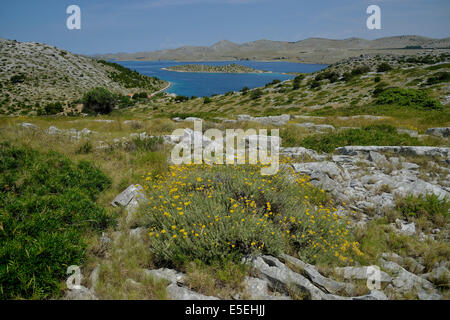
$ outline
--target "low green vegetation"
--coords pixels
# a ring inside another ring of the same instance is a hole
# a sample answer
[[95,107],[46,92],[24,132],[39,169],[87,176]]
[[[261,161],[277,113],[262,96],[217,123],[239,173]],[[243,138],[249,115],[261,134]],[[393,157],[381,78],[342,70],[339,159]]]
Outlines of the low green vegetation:
[[438,72],[434,74],[430,77],[428,78],[426,83],[429,85],[433,85],[435,84],[449,82],[450,80],[450,72],[446,72],[446,71],[444,72]]
[[422,220],[422,222],[428,223],[432,227],[443,227],[445,224],[450,222],[450,201],[447,199],[439,199],[438,195],[431,194],[419,197],[412,195],[408,196],[397,201],[397,211],[405,218],[409,220]]
[[30,298],[35,299],[49,298],[58,295],[63,280],[67,277],[66,270],[69,265],[83,265],[87,247],[84,237],[89,233],[97,232],[105,228],[114,221],[104,210],[95,203],[97,195],[110,186],[110,179],[97,168],[85,161],[74,163],[56,152],[42,153],[23,147],[16,147],[6,143],[0,143],[0,150],[0,232],[0,299]]
[[110,76],[112,80],[121,84],[126,88],[140,88],[155,91],[162,86],[164,82],[159,79],[155,77],[151,77],[147,76],[141,74],[136,71],[133,71],[116,63],[104,61],[105,60],[97,60],[102,64],[115,68],[116,72],[111,72]]
[[396,88],[381,88],[375,91],[376,100],[375,103],[379,105],[390,105],[395,104],[395,105],[411,107],[415,108],[432,109],[442,109],[443,107],[439,101],[429,96],[427,92],[423,90],[414,89]]
[[403,257],[423,257],[423,264],[425,267],[425,272],[429,271],[434,267],[436,263],[447,261],[450,254],[450,247],[447,241],[443,240],[436,241],[429,239],[422,241],[416,238],[394,231],[386,218],[380,218],[370,222],[366,227],[356,228],[353,233],[355,240],[359,242],[361,250],[364,254],[355,258],[362,265],[366,265],[377,264],[383,253],[394,252]]
[[339,147],[354,145],[367,146],[371,145],[378,146],[400,146],[423,145],[417,138],[409,136],[408,134],[399,134],[396,128],[390,125],[370,125],[360,128],[362,129],[347,129],[340,132],[325,134],[318,134],[306,137],[301,144],[304,147],[322,152],[332,152]]

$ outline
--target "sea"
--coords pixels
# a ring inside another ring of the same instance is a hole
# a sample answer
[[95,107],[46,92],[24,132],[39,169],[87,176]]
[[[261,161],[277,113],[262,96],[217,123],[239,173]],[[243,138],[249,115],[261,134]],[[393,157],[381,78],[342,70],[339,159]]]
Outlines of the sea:
[[[197,62],[157,61],[112,61],[145,75],[157,77],[170,82],[171,86],[166,92],[189,97],[193,96],[198,97],[211,96],[215,94],[223,94],[232,91],[238,91],[245,87],[252,89],[266,85],[276,79],[283,80],[293,79],[295,75],[285,73],[310,73],[324,69],[328,65],[318,64],[309,64],[286,62],[265,62],[244,60],[246,61],[219,61]],[[172,66],[188,64],[200,64],[221,66],[232,63],[239,64],[259,70],[271,71],[272,73],[248,74],[206,73],[177,72],[162,70],[162,68],[167,68]]]

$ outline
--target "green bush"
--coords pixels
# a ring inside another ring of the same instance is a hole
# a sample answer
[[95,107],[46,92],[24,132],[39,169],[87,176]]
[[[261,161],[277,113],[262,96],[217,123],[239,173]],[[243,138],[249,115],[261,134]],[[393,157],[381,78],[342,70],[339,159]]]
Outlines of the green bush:
[[15,75],[10,78],[10,82],[13,84],[22,83],[24,82],[26,78],[24,74],[17,74],[19,75]]
[[63,106],[61,102],[57,102],[55,103],[51,103],[47,104],[44,108],[45,112],[45,114],[50,115],[52,115],[63,112],[64,110]]
[[321,84],[321,82],[315,79],[313,80],[308,83],[311,89],[320,88]]
[[294,183],[286,183],[286,177],[281,173],[271,176],[262,176],[260,172],[261,165],[213,165],[172,166],[167,174],[155,178],[147,177],[150,182],[147,186],[150,203],[142,208],[138,214],[138,224],[147,227],[151,238],[149,243],[151,251],[157,265],[164,266],[182,265],[198,259],[207,264],[232,260],[238,263],[245,254],[269,254],[276,255],[282,252],[298,255],[309,262],[320,261],[349,261],[348,251],[352,251],[352,245],[347,241],[345,224],[335,213],[334,209],[325,207],[327,198],[325,193],[310,184],[307,177],[296,174],[290,169]]
[[261,89],[257,89],[252,91],[250,97],[252,100],[256,100],[262,97],[263,93]]
[[207,97],[204,97],[203,103],[206,104],[213,102],[212,101],[212,99],[206,96]]
[[358,129],[349,129],[339,132],[324,134],[318,134],[306,137],[301,144],[304,147],[322,152],[332,152],[339,147],[355,145],[364,146],[370,145],[381,146],[393,146],[397,145],[401,146],[412,145],[421,145],[420,141],[416,138],[412,137],[407,134],[398,134],[395,127],[388,125],[371,125]]
[[189,100],[189,98],[185,96],[181,95],[177,95],[179,96],[176,96],[174,100],[176,101],[174,102],[184,102]]
[[339,80],[339,75],[337,72],[333,71],[324,71],[320,73],[315,77],[316,82],[317,81],[319,81],[327,79],[328,80],[332,83],[333,83]]
[[377,71],[378,72],[386,72],[392,70],[392,69],[391,65],[386,62],[384,62],[379,65],[378,64]]
[[148,93],[146,92],[138,92],[140,93],[135,93],[132,98],[137,100],[142,99],[147,99],[148,97]]
[[244,95],[245,94],[250,90],[249,87],[245,86],[247,87],[242,88],[241,91]]
[[368,66],[359,66],[352,69],[351,74],[351,75],[355,76],[364,74],[370,72],[370,67]]
[[111,112],[114,108],[116,103],[116,99],[114,95],[110,92],[103,88],[99,87],[89,91],[85,93],[82,99],[83,105],[83,112],[87,113],[102,114],[107,114]]
[[441,226],[444,224],[449,222],[450,214],[449,216],[450,205],[450,201],[447,199],[439,199],[438,195],[431,194],[426,195],[418,197],[411,195],[397,201],[396,207],[399,212],[407,219],[424,217],[427,220],[432,222]]
[[7,143],[0,143],[0,150],[0,230],[0,299],[32,298],[37,299],[56,297],[59,293],[60,283],[67,277],[66,272],[68,265],[82,265],[87,247],[82,236],[89,231],[99,231],[111,224],[112,220],[105,211],[94,202],[99,193],[110,186],[110,179],[89,163],[82,161],[77,164],[54,152],[40,153],[24,147],[14,147]]
[[450,72],[437,72],[432,76],[427,79],[427,83],[428,85],[432,85],[444,82],[449,82],[450,80]]
[[410,89],[398,88],[395,87],[391,88],[385,88],[387,89],[380,88],[373,93],[377,98],[375,103],[379,105],[393,105],[406,106],[415,108],[432,109],[442,109],[443,107],[438,100],[431,98],[426,91],[422,90],[414,89]]
[[305,75],[303,74],[299,74],[301,75],[296,76],[293,81],[293,90],[297,90],[299,89],[302,82],[305,77]]

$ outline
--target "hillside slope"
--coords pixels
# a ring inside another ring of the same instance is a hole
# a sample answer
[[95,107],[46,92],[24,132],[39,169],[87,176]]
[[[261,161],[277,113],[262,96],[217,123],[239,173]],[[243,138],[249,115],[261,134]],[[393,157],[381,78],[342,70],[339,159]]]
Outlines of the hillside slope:
[[107,63],[73,53],[40,43],[26,43],[8,40],[0,40],[0,114],[25,114],[35,111],[49,103],[59,102],[64,105],[68,105],[79,100],[86,91],[96,87],[103,87],[117,94],[125,95],[139,91],[145,90],[149,93],[154,92],[166,86],[166,82],[156,78],[144,76],[114,64]]
[[265,40],[259,40],[242,44],[238,44],[224,40],[209,46],[184,46],[176,49],[147,52],[106,54],[96,56],[105,59],[128,60],[167,60],[190,61],[215,60],[285,60],[312,63],[334,63],[342,59],[368,53],[391,53],[406,54],[417,53],[421,48],[426,49],[431,48],[445,50],[450,49],[450,38],[440,39],[434,39],[417,36],[397,36],[377,39],[372,41],[358,38],[352,38],[341,40],[335,40],[319,38],[311,38],[295,42],[289,42]]

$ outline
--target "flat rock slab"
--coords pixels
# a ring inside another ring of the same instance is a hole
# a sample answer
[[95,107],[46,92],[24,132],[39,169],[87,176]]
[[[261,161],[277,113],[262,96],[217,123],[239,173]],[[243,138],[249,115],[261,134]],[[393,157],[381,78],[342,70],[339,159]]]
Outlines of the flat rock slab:
[[348,146],[344,147],[340,147],[335,150],[338,154],[349,155],[356,155],[359,153],[367,153],[371,151],[378,152],[386,152],[406,155],[419,156],[439,156],[443,157],[448,158],[450,154],[450,148],[440,147],[414,146]]
[[220,300],[219,298],[212,296],[206,296],[195,292],[183,287],[177,285],[177,284],[171,283],[167,288],[167,292],[170,299],[175,300]]

